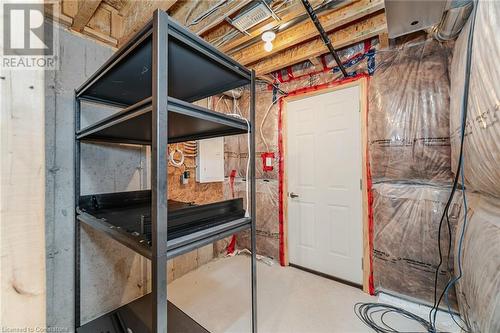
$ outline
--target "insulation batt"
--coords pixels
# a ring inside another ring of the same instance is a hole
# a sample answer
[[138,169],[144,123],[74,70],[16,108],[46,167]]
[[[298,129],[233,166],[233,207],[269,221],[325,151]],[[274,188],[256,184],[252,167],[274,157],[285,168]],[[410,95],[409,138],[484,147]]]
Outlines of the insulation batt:
[[[460,311],[472,331],[486,333],[493,332],[500,332],[500,227],[500,204],[498,199],[482,195],[473,196],[467,195],[469,208],[468,217],[462,248],[462,268],[463,274],[457,285],[457,294]],[[462,229],[464,219],[462,211],[459,221],[458,232]],[[455,253],[458,253],[458,246],[459,234],[457,234]],[[456,275],[459,276],[458,263],[455,258]]]
[[[394,292],[412,297],[428,303],[433,303],[435,270],[439,261],[437,243],[437,234],[439,223],[451,189],[438,186],[398,184],[385,184],[373,185],[374,202],[373,207],[374,215],[373,260],[374,284],[376,291]],[[443,249],[444,261],[439,274],[438,283],[438,290],[443,290],[452,272],[453,258],[454,253],[450,253],[450,261],[447,260],[447,249],[445,245]],[[461,208],[461,199],[457,197],[450,209],[451,236],[455,235],[458,216]],[[449,236],[445,221],[442,231],[442,239],[444,243]],[[451,303],[456,307],[455,293],[451,291],[450,296]]]
[[[277,154],[278,130],[277,132],[278,114],[278,102],[272,106],[262,127],[261,128],[262,120],[273,99],[273,92],[267,89],[267,85],[256,85],[256,118],[257,130],[255,138],[256,140],[256,179],[278,179],[277,167],[278,165],[275,160],[273,171],[264,172],[262,164],[261,153],[269,151]],[[246,170],[248,158],[248,140],[246,135],[236,135],[238,136],[225,137],[225,176],[229,177],[232,170],[236,170],[238,177],[244,178],[246,175]],[[248,113],[249,109],[249,92],[246,88],[238,101],[240,110],[244,117],[249,117]],[[268,146],[265,145],[260,135],[261,130]]]
[[432,40],[427,40],[414,44],[405,44],[398,48],[386,51],[378,51],[376,59],[377,67],[370,82],[369,97],[369,117],[368,124],[371,170],[374,181],[407,181],[424,183],[443,184],[450,183],[452,178],[450,164],[449,119],[449,85],[448,66],[451,48]]
[[[275,180],[266,180],[258,179],[256,182],[256,213],[257,237],[256,241],[257,247],[257,253],[274,258],[279,258],[279,234],[278,211],[278,182]],[[241,197],[244,201],[244,207],[246,204],[246,181],[240,178],[235,178],[234,183],[234,197]],[[244,248],[251,249],[250,238],[249,231],[242,232],[237,235],[237,242],[238,248]],[[233,193],[229,180],[225,180],[223,187],[224,199],[231,199]]]
[[[497,1],[480,1],[477,11],[472,53],[472,60],[468,106],[468,115],[464,143],[464,165],[466,185],[468,189],[498,197],[500,197],[500,71],[498,61],[500,57],[500,44],[498,34],[500,27],[500,7]],[[463,29],[456,43],[455,47],[451,73],[451,112],[450,121],[452,152],[452,170],[456,169],[457,161],[460,148],[460,138],[462,114],[461,105],[465,75],[465,62],[467,50],[467,40],[470,23]]]
[[[291,77],[287,70],[280,71],[283,82],[279,84],[282,89],[288,92],[331,82],[338,80],[342,78],[342,73],[337,69],[317,73],[318,69],[309,62],[308,62],[292,66],[291,69],[291,73],[293,77]],[[362,59],[361,61],[350,64],[346,64],[346,62],[354,57],[363,53],[364,47],[364,43],[359,43],[351,47],[342,49],[339,52],[339,56],[347,71],[352,74],[367,73],[367,63],[366,58]],[[331,55],[327,55],[323,57],[324,64],[329,68],[336,67],[336,63]],[[375,45],[375,40],[371,42]],[[278,73],[274,73],[275,77]]]

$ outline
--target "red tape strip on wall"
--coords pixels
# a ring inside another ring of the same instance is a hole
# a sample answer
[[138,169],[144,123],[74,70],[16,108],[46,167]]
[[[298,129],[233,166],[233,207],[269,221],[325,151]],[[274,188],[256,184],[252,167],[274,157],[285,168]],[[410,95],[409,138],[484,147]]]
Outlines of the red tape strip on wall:
[[[284,193],[284,160],[283,126],[283,97],[280,97],[278,115],[278,152],[279,160],[278,169],[279,181],[279,250],[280,264],[285,267],[286,264],[284,246],[284,202],[285,198]],[[373,250],[373,211],[372,206],[373,202],[372,189],[372,184],[369,160],[368,144],[366,144],[366,159],[367,181],[368,215],[368,235],[369,251],[370,255],[369,260],[370,264],[369,281],[369,294],[374,295],[373,276],[373,272],[372,268],[373,262],[373,258],[372,254]],[[369,75],[364,73],[355,76],[319,85],[303,88],[290,92],[287,97],[299,96],[311,92],[338,86],[358,80],[366,77],[369,85]],[[366,94],[366,106],[368,110],[368,93]],[[368,111],[366,113],[366,125],[368,128]]]

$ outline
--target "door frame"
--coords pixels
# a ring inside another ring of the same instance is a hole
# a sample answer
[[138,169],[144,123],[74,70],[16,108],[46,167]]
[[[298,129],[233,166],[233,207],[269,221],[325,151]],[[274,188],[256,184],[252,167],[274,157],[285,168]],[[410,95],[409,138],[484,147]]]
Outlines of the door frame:
[[280,101],[280,112],[281,120],[280,133],[281,139],[280,145],[280,184],[281,188],[280,195],[280,200],[282,203],[282,221],[281,246],[280,251],[282,251],[280,256],[282,265],[289,266],[288,249],[288,199],[286,195],[288,192],[287,183],[288,175],[286,166],[287,148],[287,103],[298,100],[355,86],[359,86],[360,90],[361,134],[362,174],[362,193],[363,253],[363,291],[373,295],[372,260],[372,239],[371,232],[372,228],[371,199],[371,180],[368,159],[367,117],[368,111],[368,82],[369,78],[366,74],[360,76],[333,83],[298,90],[290,93]]

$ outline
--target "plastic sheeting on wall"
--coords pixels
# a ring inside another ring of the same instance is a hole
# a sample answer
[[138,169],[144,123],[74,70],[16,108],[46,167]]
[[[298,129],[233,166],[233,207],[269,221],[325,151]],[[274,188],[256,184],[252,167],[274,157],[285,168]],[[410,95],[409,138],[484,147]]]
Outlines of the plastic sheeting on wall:
[[[467,195],[469,205],[468,218],[462,248],[462,268],[463,274],[456,287],[459,307],[462,315],[473,332],[483,333],[500,332],[500,220],[500,204],[498,199],[492,197]],[[455,253],[458,253],[458,245],[459,235],[464,221],[462,212],[459,221]],[[458,267],[457,259],[454,267]],[[460,274],[456,271],[456,275]]]
[[[278,212],[278,182],[275,180],[268,180],[258,179],[256,182],[256,213],[257,253],[274,258],[279,258],[279,235]],[[229,179],[224,182],[223,188],[224,198],[228,199],[232,198],[234,192],[234,197],[240,197],[244,199],[244,205],[246,205],[246,181],[240,178],[235,178],[232,186]],[[239,248],[246,248],[251,249],[249,232],[242,232],[237,235],[237,244]]]
[[[329,83],[342,78],[342,75],[331,55],[326,55],[321,58],[324,68],[323,70],[318,71],[312,64],[308,62],[293,66],[288,70],[284,70],[272,73],[278,80],[278,84],[284,91],[291,92],[298,89],[315,86],[326,83]],[[368,43],[359,43],[350,47],[339,50],[339,56],[349,74],[353,75],[368,72],[368,65],[367,61],[369,57],[367,54],[370,48],[375,44],[375,40]]]
[[[435,270],[439,261],[437,242],[437,234],[439,223],[451,189],[436,186],[383,183],[373,185],[373,192],[374,199],[373,208],[374,214],[373,259],[374,285],[376,291],[394,292],[422,300],[428,303],[433,303]],[[443,290],[452,273],[453,267],[453,253],[450,253],[450,261],[447,260],[447,248],[443,248],[444,260],[438,279],[438,290]],[[456,195],[456,199],[450,210],[451,236],[455,235],[456,226],[462,203]],[[442,239],[447,241],[449,234],[445,223],[442,230]],[[452,304],[456,303],[454,292],[450,292],[450,299]]]
[[414,44],[404,45],[396,49],[385,51],[377,51],[376,58],[377,67],[370,82],[369,97],[369,117],[368,124],[371,168],[372,176],[375,182],[383,180],[443,184],[450,183],[452,179],[450,162],[449,121],[449,85],[448,66],[451,48],[432,40],[427,40]]
[[[267,85],[257,85],[256,94],[256,123],[257,127],[256,136],[256,179],[277,179],[277,162],[275,161],[272,171],[263,171],[261,153],[266,152],[274,152],[277,157],[277,129],[278,103],[275,103],[271,106],[273,99],[273,91],[267,89]],[[225,176],[229,177],[232,170],[236,170],[237,177],[245,178],[248,158],[248,140],[246,135],[238,135],[236,136],[225,137]],[[244,117],[248,117],[249,101],[249,92],[246,88],[238,101],[239,109]]]
[[[500,68],[498,62],[500,58],[500,44],[498,34],[500,18],[500,7],[496,1],[479,1],[478,5],[473,44],[468,113],[464,144],[464,165],[466,185],[468,189],[495,196],[500,198]],[[465,61],[467,50],[467,39],[469,31],[470,21],[462,31],[455,47],[451,73],[451,111],[450,122],[452,150],[452,169],[456,169],[457,161],[460,148],[460,141],[462,113],[461,107],[465,74]]]

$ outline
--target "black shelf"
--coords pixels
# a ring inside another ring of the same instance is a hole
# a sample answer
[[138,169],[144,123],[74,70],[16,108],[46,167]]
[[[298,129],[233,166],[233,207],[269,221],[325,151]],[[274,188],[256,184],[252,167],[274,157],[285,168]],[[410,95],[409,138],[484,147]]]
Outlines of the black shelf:
[[[152,304],[151,295],[147,294],[113,311],[95,319],[87,323],[76,329],[76,333],[94,333],[98,332],[117,333],[125,333],[129,332],[140,333],[148,333],[152,332],[151,325],[151,312]],[[210,333],[206,329],[169,301],[167,304],[168,333]]]
[[[242,119],[216,112],[173,98],[169,97],[167,105],[168,111],[168,139],[170,143],[204,139],[223,136],[247,133],[248,129],[247,123]],[[151,98],[146,99],[112,115],[77,132],[77,139],[80,140],[130,143],[150,145],[152,138],[151,124],[152,120],[152,111]]]
[[[178,322],[193,322],[186,318],[180,321],[170,316],[178,316],[179,310],[167,302],[167,260],[243,230],[251,229],[252,332],[256,333],[257,327],[256,257],[255,154],[255,72],[244,67],[172,20],[165,11],[157,9],[149,23],[121,48],[81,86],[75,90],[75,199],[76,203],[75,230],[75,325],[79,332],[125,332],[140,313],[142,318],[150,318],[145,327],[143,319],[137,321],[139,326],[130,326],[133,332],[170,332],[208,332],[197,325],[179,326]],[[250,182],[249,214],[242,209],[242,198],[202,206],[168,201],[168,143],[249,133]],[[81,327],[81,284],[80,249],[82,224],[89,225],[151,260],[151,294],[149,303],[141,299]],[[141,191],[81,196],[81,143],[88,141],[151,145],[151,191]],[[247,121],[193,105],[191,102],[227,91],[249,84],[250,92],[249,117]],[[81,128],[81,106],[86,101],[121,107],[122,110],[85,128]]]
[[[198,37],[180,26],[169,18],[168,23],[168,92],[168,96],[191,102],[235,88],[249,84],[251,79],[251,72]],[[119,50],[88,80],[77,90],[77,97],[85,99],[125,106],[130,106],[152,96],[152,25],[150,22],[136,38]]]
[[[80,196],[77,219],[82,222],[105,234],[149,259],[152,259],[151,246],[151,191],[132,191],[126,192]],[[245,212],[242,206],[242,198],[201,205],[168,200],[168,222],[167,259],[174,257],[250,227],[251,219],[245,217]]]

